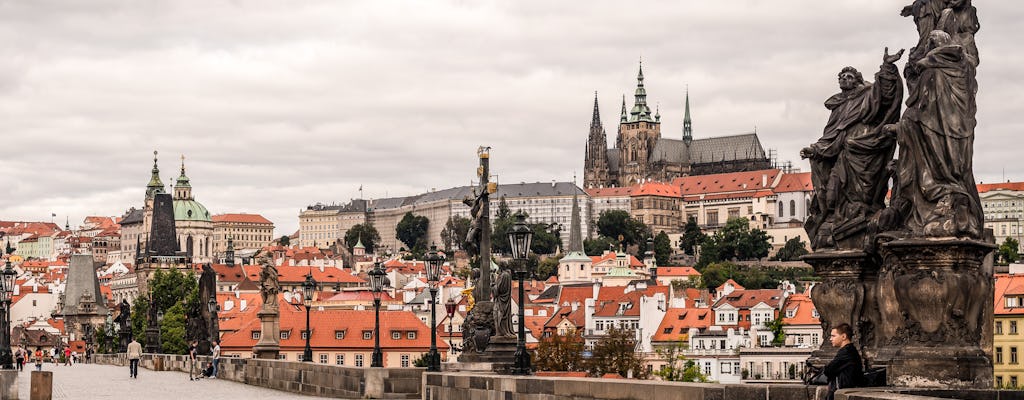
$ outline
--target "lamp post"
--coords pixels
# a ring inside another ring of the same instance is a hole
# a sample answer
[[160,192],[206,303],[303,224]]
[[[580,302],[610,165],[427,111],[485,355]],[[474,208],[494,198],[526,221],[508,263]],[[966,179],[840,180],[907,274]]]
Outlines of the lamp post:
[[445,307],[448,319],[448,325],[449,347],[450,349],[449,354],[454,353],[454,347],[452,342],[453,330],[452,318],[453,318],[456,308],[456,304],[453,299],[454,298],[449,297],[445,304]]
[[2,300],[3,314],[3,318],[0,322],[3,330],[0,334],[0,368],[5,369],[14,369],[13,356],[10,349],[11,345],[10,336],[11,332],[10,325],[10,306],[15,284],[16,273],[11,266],[10,260],[6,260],[6,265],[0,277],[0,300]]
[[312,362],[312,351],[310,345],[310,339],[311,335],[310,326],[310,311],[312,304],[314,292],[316,288],[316,282],[313,278],[311,273],[306,275],[306,279],[303,285],[304,304],[306,309],[306,320],[305,343],[305,347],[303,355],[303,362]]
[[378,260],[372,270],[368,272],[375,311],[374,348],[371,359],[371,367],[383,368],[383,359],[380,344],[380,314],[381,294],[383,290],[386,274],[382,268],[382,264]]
[[513,256],[517,261],[518,267],[516,271],[519,282],[519,307],[518,326],[519,330],[517,346],[512,374],[527,375],[531,373],[531,365],[530,356],[525,347],[525,310],[524,279],[528,273],[527,256],[531,245],[533,233],[531,228],[527,225],[523,214],[516,214],[517,221],[508,234]]
[[436,301],[437,287],[440,276],[440,268],[444,259],[438,252],[436,246],[432,245],[430,250],[425,258],[426,273],[429,284],[431,310],[431,322],[430,326],[431,334],[431,343],[428,361],[427,371],[440,372],[440,356],[437,349],[436,342]]

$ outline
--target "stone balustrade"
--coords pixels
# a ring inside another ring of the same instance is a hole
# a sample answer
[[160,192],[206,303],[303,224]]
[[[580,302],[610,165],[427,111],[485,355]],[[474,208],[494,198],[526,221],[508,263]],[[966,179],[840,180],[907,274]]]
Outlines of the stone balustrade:
[[[409,399],[421,398],[422,375],[424,370],[420,368],[363,368],[314,363],[243,358],[220,358],[218,378],[263,387],[295,393],[338,398]],[[157,371],[174,371],[189,372],[186,355],[144,354],[140,362],[140,367]],[[124,354],[94,354],[95,363],[126,366],[128,362]],[[205,365],[211,358],[207,356],[199,356],[199,365]]]

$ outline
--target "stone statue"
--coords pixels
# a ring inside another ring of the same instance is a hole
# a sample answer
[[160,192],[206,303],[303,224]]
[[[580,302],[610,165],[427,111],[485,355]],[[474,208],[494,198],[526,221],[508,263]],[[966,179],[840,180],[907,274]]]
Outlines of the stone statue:
[[119,306],[119,311],[118,315],[114,321],[119,326],[119,330],[123,332],[129,330],[130,320],[130,306],[126,299],[123,299]]
[[486,216],[482,215],[482,206],[486,201],[487,194],[486,190],[482,190],[480,194],[471,199],[467,198],[463,200],[463,203],[471,207],[470,213],[471,215],[471,223],[466,236],[463,246],[467,251],[471,257],[479,254],[480,250],[480,238],[482,223],[482,219]]
[[825,106],[831,113],[821,139],[800,151],[801,157],[810,159],[814,190],[809,217],[805,224],[813,248],[864,248],[872,239],[870,234],[880,211],[884,208],[884,202],[888,189],[888,167],[895,150],[895,140],[883,131],[882,126],[898,121],[902,96],[902,81],[894,63],[903,55],[903,49],[891,56],[886,47],[880,69],[875,75],[875,83],[866,82],[860,72],[852,67],[844,67],[838,76],[841,92],[826,100]]
[[974,35],[980,28],[976,10],[969,0],[915,0],[912,4],[903,8],[901,15],[905,17],[912,16],[918,31],[919,41],[911,50],[905,72],[910,87],[915,86],[920,73],[918,62],[928,51],[928,36],[934,30],[942,30],[951,35],[955,42],[963,46],[968,57],[975,66],[979,65],[978,51],[974,41]]
[[278,271],[274,265],[272,259],[266,254],[259,257],[259,263],[262,267],[260,275],[261,294],[263,302],[265,308],[277,309],[278,295],[280,291],[280,287]]
[[954,41],[949,33],[934,29],[928,36],[926,55],[914,63],[920,74],[917,84],[911,85],[907,103],[908,108],[899,122],[885,127],[886,132],[896,135],[900,148],[896,181],[892,202],[900,228],[906,229],[913,237],[960,237],[982,239],[983,214],[974,180],[972,167],[977,85],[973,61],[963,46]]
[[494,281],[492,291],[494,298],[494,316],[495,336],[514,336],[515,334],[512,326],[511,285],[512,279],[508,268],[502,270]]

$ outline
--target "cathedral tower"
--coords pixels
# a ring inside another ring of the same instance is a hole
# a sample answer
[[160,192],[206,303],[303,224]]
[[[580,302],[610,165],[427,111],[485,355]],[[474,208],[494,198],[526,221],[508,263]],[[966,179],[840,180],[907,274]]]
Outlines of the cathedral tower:
[[597,96],[597,91],[595,94],[592,119],[587,144],[585,156],[584,181],[584,187],[587,188],[608,186],[609,182],[608,169],[607,141],[606,134],[601,122]]
[[647,104],[647,98],[641,62],[638,74],[633,106],[626,121],[620,121],[620,132],[621,142],[618,149],[620,156],[619,164],[620,174],[618,180],[618,186],[626,187],[644,181],[649,174],[649,160],[655,144],[660,137],[660,121],[652,115],[651,110]]

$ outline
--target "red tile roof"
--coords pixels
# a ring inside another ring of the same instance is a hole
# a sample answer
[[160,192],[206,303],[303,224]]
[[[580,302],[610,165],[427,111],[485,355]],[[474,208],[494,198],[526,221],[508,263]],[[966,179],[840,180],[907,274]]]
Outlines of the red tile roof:
[[724,290],[726,285],[726,284],[730,284],[737,290],[744,290],[745,288],[730,278],[725,282],[721,285],[716,288],[716,292],[720,292]]
[[272,222],[258,214],[234,213],[223,214],[213,215],[211,218],[213,222],[253,223],[254,224],[272,224]]
[[[614,260],[617,256],[617,252],[608,252],[600,256],[590,256],[592,264],[596,264],[610,260]],[[629,267],[641,267],[645,266],[641,261],[634,256],[629,255]]]
[[994,307],[994,313],[997,315],[1019,315],[1024,314],[1024,304],[1019,300],[1017,301],[1018,307],[1006,308],[1005,296],[1020,296],[1024,285],[1024,275],[1000,274],[995,274]]
[[[815,307],[810,297],[804,294],[794,294],[789,296],[783,309],[783,325],[820,325],[820,319],[814,316]],[[796,314],[790,318],[786,317],[791,310]]]
[[[625,316],[640,317],[640,297],[651,297],[658,293],[662,293],[667,300],[669,290],[669,286],[648,286],[647,288],[634,290],[628,293],[620,292],[622,294],[612,299],[606,300],[601,300],[599,294],[599,300],[596,300],[594,316],[608,317],[617,316]],[[625,287],[609,288],[606,289],[616,289]]]
[[653,341],[676,341],[689,339],[687,338],[689,328],[695,328],[702,329],[710,327],[714,321],[714,314],[710,309],[704,308],[669,308],[652,338]]
[[994,190],[999,190],[1020,191],[1024,191],[1024,182],[1001,182],[997,183],[987,183],[989,184],[982,183],[976,185],[979,193],[983,193]]
[[657,267],[657,274],[659,277],[666,276],[664,277],[673,276],[702,276],[698,271],[691,267],[685,266],[680,266],[678,267]]
[[784,174],[780,177],[779,182],[774,189],[775,193],[794,192],[799,192],[812,191],[813,189],[810,172],[806,172],[802,173],[796,173]]
[[681,197],[679,186],[660,182],[647,182],[635,185],[631,188],[630,195],[631,197],[642,196],[657,196],[679,198]]
[[731,293],[720,298],[711,308],[717,308],[725,304],[728,304],[738,309],[748,309],[753,307],[760,303],[764,303],[777,309],[782,305],[784,291],[780,289],[757,289],[755,290],[736,290]]

